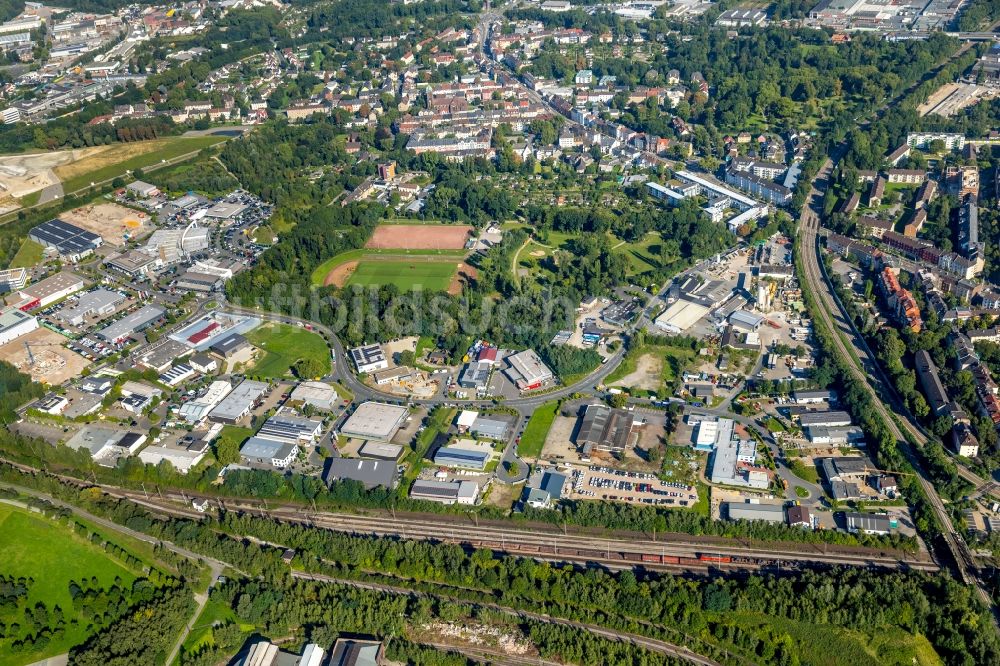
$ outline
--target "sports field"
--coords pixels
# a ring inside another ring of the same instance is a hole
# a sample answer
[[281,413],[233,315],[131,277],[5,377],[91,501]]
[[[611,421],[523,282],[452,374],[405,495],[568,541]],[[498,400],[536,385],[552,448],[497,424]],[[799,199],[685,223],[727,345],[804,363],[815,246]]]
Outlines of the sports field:
[[372,249],[463,249],[471,233],[472,227],[468,225],[421,224],[384,224],[376,228],[366,247]]
[[252,344],[266,352],[263,358],[255,364],[250,374],[260,377],[275,378],[287,377],[290,370],[300,359],[313,359],[320,364],[324,375],[330,372],[330,353],[325,340],[318,334],[293,326],[282,324],[266,323],[245,336]]
[[[96,578],[100,587],[106,589],[114,585],[116,577],[120,577],[124,588],[128,588],[135,578],[134,574],[105,553],[102,549],[71,532],[69,528],[46,518],[6,504],[0,504],[0,573],[8,576],[32,578],[27,602],[32,606],[37,602],[44,602],[50,610],[57,605],[71,615],[73,606],[68,585],[71,580],[81,581]],[[65,624],[65,633],[61,639],[54,639],[42,650],[14,654],[5,640],[0,639],[0,666],[18,666],[65,652],[70,646],[83,642],[89,635],[86,622],[75,622]],[[6,616],[0,610],[0,622],[23,622],[23,616]]]
[[429,291],[447,291],[458,268],[458,263],[453,261],[378,260],[363,260],[358,262],[353,271],[347,279],[346,286],[358,285],[363,286],[380,286],[392,284],[404,291],[419,288]]
[[[342,287],[346,285],[360,263],[369,262],[382,263],[386,262],[411,263],[451,263],[453,277],[458,267],[469,253],[463,249],[414,249],[410,250],[398,249],[358,249],[345,252],[324,261],[313,270],[311,278],[313,286],[331,286]],[[386,284],[389,282],[381,282],[377,284]]]

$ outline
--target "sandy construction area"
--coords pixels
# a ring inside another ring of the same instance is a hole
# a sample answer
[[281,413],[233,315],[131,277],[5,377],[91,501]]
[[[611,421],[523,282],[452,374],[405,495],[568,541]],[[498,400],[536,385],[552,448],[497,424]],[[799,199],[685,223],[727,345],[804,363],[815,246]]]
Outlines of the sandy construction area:
[[[34,381],[56,385],[79,375],[83,368],[89,365],[90,361],[62,346],[66,338],[43,327],[16,339],[0,347],[0,359],[9,362],[23,372],[29,373]],[[31,352],[35,359],[35,365],[30,365],[25,342],[31,347]]]
[[141,236],[149,230],[149,219],[147,214],[113,203],[101,203],[86,206],[62,213],[59,218],[79,226],[101,236],[106,243],[115,246],[122,246],[127,239]]
[[372,237],[365,246],[370,249],[463,249],[473,227],[466,225],[382,225],[377,227]]
[[0,156],[0,189],[5,194],[15,197],[21,197],[60,182],[53,169],[94,155],[107,149],[105,146],[89,148],[31,154]]

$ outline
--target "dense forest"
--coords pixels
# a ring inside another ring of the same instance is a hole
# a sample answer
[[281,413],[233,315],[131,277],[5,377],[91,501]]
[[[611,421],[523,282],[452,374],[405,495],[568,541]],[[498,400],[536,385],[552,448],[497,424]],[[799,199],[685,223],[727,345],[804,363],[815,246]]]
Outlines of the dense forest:
[[29,375],[19,372],[16,367],[5,361],[0,361],[0,423],[8,423],[17,417],[15,413],[16,408],[30,401],[41,397],[44,393],[43,387],[39,384],[32,382]]

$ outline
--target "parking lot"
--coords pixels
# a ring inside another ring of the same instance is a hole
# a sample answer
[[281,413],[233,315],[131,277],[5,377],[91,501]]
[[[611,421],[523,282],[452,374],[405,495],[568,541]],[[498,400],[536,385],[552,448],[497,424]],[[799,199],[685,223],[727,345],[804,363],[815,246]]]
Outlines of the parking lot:
[[591,466],[586,468],[577,468],[573,473],[571,491],[571,497],[575,499],[591,499],[621,501],[636,504],[689,507],[697,503],[698,496],[696,487],[680,483],[662,482],[655,474],[640,472],[632,472],[597,466]]

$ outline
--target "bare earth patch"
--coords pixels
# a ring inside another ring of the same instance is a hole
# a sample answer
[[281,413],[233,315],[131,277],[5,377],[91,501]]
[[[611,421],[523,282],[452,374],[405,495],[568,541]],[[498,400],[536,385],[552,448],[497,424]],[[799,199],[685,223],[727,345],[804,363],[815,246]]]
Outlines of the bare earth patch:
[[469,284],[477,278],[478,274],[475,268],[463,262],[456,265],[458,269],[449,286],[447,292],[452,295],[460,294],[464,285]]
[[662,359],[658,358],[652,354],[643,354],[637,361],[636,370],[617,381],[612,385],[653,391],[658,390],[661,384],[662,368]]
[[346,262],[337,266],[329,272],[324,280],[324,286],[333,286],[340,288],[344,286],[353,274],[360,262],[355,260]]
[[[23,372],[31,375],[33,381],[46,383],[55,386],[80,375],[81,371],[90,364],[90,361],[62,346],[67,339],[43,326],[0,347],[0,360],[9,362]],[[31,348],[31,354],[34,358],[34,366],[30,362],[26,342]]]
[[89,148],[18,155],[0,156],[0,191],[14,197],[21,197],[60,182],[53,169],[97,154],[107,149],[105,146]]
[[127,238],[135,238],[141,236],[147,231],[148,214],[113,203],[101,203],[85,206],[62,213],[60,218],[101,236],[105,242],[116,247],[124,244]]
[[531,252],[530,251],[529,256],[533,257],[538,258],[546,256],[545,252],[541,250],[535,250]]
[[473,227],[466,225],[380,225],[375,231],[365,247],[371,249],[463,249]]

